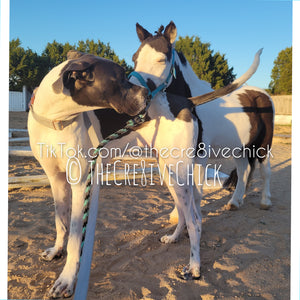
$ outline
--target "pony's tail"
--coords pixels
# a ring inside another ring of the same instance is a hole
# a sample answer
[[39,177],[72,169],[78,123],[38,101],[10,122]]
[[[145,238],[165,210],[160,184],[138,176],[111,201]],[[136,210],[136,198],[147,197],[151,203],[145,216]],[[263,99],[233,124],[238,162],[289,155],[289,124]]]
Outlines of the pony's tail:
[[232,170],[228,178],[224,181],[223,185],[223,189],[224,188],[230,191],[234,190],[236,187],[238,178],[237,174],[237,170],[236,168]]
[[[235,190],[237,183],[238,179],[237,170],[236,168],[232,170],[228,178],[224,181],[223,185],[223,189],[224,188],[228,190],[231,191]],[[248,161],[250,165],[250,172],[248,176],[246,188],[247,189],[249,185],[252,178],[253,173],[255,169],[255,163],[256,159],[254,158],[248,158]]]

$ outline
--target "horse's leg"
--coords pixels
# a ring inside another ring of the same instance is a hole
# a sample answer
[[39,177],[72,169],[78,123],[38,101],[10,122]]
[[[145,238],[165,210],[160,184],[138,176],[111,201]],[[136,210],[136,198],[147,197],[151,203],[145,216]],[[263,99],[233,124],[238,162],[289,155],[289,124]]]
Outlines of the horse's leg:
[[201,202],[203,195],[203,186],[205,178],[205,170],[207,162],[207,158],[199,159],[199,157],[196,161],[194,168],[194,177],[193,194],[194,192],[195,205],[199,215],[201,215]]
[[[205,158],[196,158],[192,176],[194,181],[193,184],[193,191],[195,203],[195,206],[197,210],[199,215],[201,216],[201,202],[203,194],[203,185],[205,177],[205,169],[207,161],[207,159]],[[172,224],[177,224],[178,220],[178,212],[176,207],[176,205],[170,214],[169,218],[169,222]]]
[[270,178],[271,174],[270,161],[269,157],[266,157],[263,161],[259,163],[260,167],[261,176],[262,176],[264,183],[263,181],[263,186],[262,197],[260,207],[262,209],[269,209],[272,205],[271,201],[270,184]]
[[202,220],[201,216],[198,212],[198,210],[195,206],[193,190],[193,182],[187,176],[186,171],[189,170],[193,171],[191,163],[186,163],[180,164],[180,170],[176,170],[176,174],[171,170],[172,166],[176,166],[176,160],[173,164],[169,159],[168,161],[160,159],[160,169],[166,169],[162,166],[164,161],[168,169],[167,176],[165,181],[173,197],[178,213],[178,224],[172,235],[166,235],[161,238],[161,242],[166,243],[172,243],[177,241],[186,223],[189,236],[191,249],[190,252],[190,261],[188,266],[184,268],[180,276],[185,279],[198,279],[200,276],[200,241],[202,224]]
[[239,208],[243,203],[243,198],[245,193],[246,187],[248,181],[248,177],[251,171],[251,167],[248,161],[248,157],[242,157],[244,158],[235,159],[236,166],[238,179],[235,191],[234,192],[232,197],[228,203],[228,209],[233,210],[235,210]]
[[161,159],[158,160],[159,164],[160,172],[162,175],[165,183],[170,192],[175,204],[175,207],[170,215],[170,219],[169,219],[171,223],[177,224],[175,231],[172,235],[166,235],[161,238],[161,242],[166,243],[173,243],[178,241],[180,233],[183,231],[185,224],[185,217],[182,208],[181,204],[180,206],[182,194],[184,198],[186,193],[182,193],[182,187],[178,185],[177,180],[169,176],[170,169],[166,172],[167,165],[165,160]]

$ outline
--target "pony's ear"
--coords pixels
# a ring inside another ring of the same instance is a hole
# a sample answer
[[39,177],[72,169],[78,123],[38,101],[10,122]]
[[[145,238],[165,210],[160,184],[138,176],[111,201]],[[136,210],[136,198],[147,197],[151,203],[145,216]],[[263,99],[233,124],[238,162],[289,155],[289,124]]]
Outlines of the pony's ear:
[[177,36],[177,29],[173,21],[171,21],[166,27],[164,33],[164,35],[171,44],[173,44],[174,43]]
[[141,43],[142,42],[147,38],[153,35],[151,34],[139,24],[137,22],[136,25],[136,31],[139,39]]

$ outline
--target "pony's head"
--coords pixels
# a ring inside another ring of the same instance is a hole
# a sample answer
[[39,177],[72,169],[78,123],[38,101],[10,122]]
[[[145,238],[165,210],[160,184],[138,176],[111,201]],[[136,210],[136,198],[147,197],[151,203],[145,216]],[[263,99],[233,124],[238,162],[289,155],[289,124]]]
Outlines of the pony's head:
[[153,35],[137,23],[136,26],[136,31],[141,44],[139,48],[133,56],[132,61],[133,59],[135,71],[142,75],[143,78],[148,85],[150,89],[154,89],[164,82],[166,82],[172,70],[172,61],[174,54],[172,50],[177,34],[177,30],[175,24],[171,21],[166,27],[162,26]]
[[[152,91],[157,92],[163,89],[170,93],[187,97],[192,101],[194,105],[199,105],[230,93],[242,85],[255,73],[260,61],[261,49],[256,53],[253,63],[247,71],[247,72],[230,84],[217,90],[213,91],[209,83],[198,78],[182,53],[177,53],[174,49],[174,44],[177,34],[177,30],[175,24],[171,21],[166,27],[162,26],[153,35],[137,23],[136,28],[137,34],[141,44],[138,50],[133,56],[135,71],[130,81],[135,84],[140,84]],[[196,97],[190,97],[193,95],[201,95]]]

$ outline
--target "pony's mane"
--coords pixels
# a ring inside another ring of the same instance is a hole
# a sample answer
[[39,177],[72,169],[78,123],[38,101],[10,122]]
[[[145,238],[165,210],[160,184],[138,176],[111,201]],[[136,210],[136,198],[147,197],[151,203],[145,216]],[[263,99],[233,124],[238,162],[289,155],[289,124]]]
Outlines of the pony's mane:
[[162,34],[163,29],[164,31],[164,26],[162,25],[157,29],[159,30],[155,31],[156,36],[161,36]]

